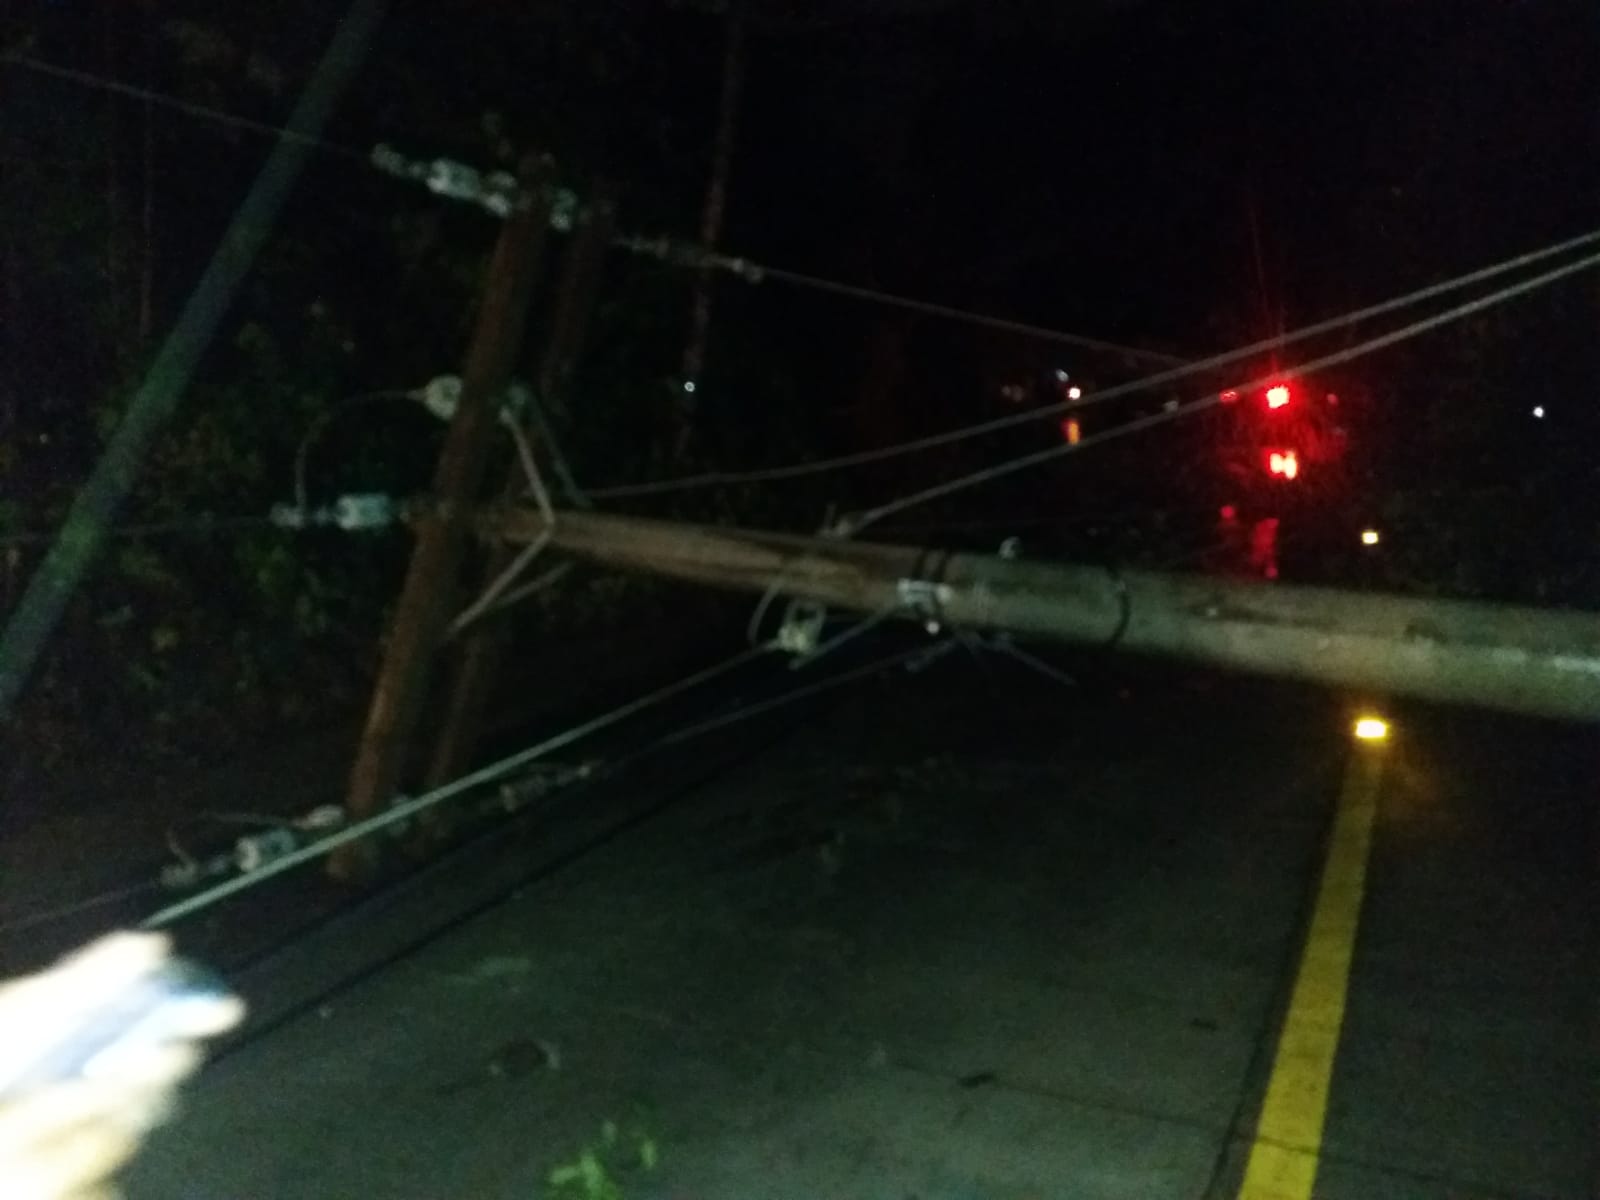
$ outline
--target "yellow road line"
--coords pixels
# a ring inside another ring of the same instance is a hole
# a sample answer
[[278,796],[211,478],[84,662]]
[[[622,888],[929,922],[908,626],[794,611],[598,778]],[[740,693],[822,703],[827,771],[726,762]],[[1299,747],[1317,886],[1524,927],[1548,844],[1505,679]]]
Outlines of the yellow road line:
[[1362,744],[1355,748],[1342,791],[1316,904],[1239,1195],[1240,1200],[1309,1200],[1315,1182],[1331,1080],[1344,1015],[1350,967],[1358,928],[1384,756],[1382,746]]

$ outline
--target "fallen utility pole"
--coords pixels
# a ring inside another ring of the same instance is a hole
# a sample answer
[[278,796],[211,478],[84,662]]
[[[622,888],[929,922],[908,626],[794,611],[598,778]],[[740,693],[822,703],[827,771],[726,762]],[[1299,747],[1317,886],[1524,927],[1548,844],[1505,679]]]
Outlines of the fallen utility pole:
[[[1142,571],[1024,561],[991,556],[682,524],[589,512],[562,512],[554,526],[552,546],[603,565],[759,594],[776,585],[780,594],[865,613],[892,611],[903,617],[1151,654],[1282,678],[1549,717],[1586,720],[1600,719],[1600,615]],[[486,536],[524,543],[545,530],[539,513],[518,508],[484,512],[478,526]]]

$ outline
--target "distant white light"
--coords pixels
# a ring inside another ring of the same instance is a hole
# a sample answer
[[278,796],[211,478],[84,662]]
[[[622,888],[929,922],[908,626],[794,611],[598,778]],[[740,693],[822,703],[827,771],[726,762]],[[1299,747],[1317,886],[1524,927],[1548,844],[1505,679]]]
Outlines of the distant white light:
[[1054,372],[1054,377],[1058,383],[1064,383],[1068,381],[1070,375],[1065,370],[1057,368]]
[[696,383],[692,380],[685,380],[682,385],[682,390],[686,393],[693,394],[696,390]]
[[1069,400],[1079,400],[1082,396],[1082,389],[1075,385],[1067,388],[1067,396]]
[[1543,419],[1545,415],[1545,410],[1543,406],[1533,406],[1532,415],[1537,419]]
[[1381,540],[1381,536],[1378,530],[1369,528],[1364,530],[1361,535],[1362,544],[1368,546],[1374,546],[1379,544]]

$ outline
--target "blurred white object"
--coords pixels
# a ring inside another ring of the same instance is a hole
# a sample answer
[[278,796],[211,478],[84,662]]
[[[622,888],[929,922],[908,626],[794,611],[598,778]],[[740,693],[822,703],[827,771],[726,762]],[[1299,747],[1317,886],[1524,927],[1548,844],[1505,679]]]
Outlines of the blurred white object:
[[239,1024],[244,1005],[209,977],[172,957],[170,943],[161,935],[118,933],[100,940],[47,969],[0,986],[0,1025],[8,1035],[0,1041],[0,1176],[7,1200],[76,1200],[106,1196],[109,1178],[136,1152],[144,1135],[170,1113],[173,1091],[200,1063],[199,1043]]

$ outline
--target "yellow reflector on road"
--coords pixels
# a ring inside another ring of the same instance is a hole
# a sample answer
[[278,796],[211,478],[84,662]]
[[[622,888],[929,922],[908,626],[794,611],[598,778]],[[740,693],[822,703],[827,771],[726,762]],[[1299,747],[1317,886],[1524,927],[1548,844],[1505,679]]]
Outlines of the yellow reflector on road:
[[1357,739],[1369,741],[1381,741],[1387,738],[1389,730],[1387,722],[1377,717],[1370,716],[1359,718],[1355,723],[1353,732]]

